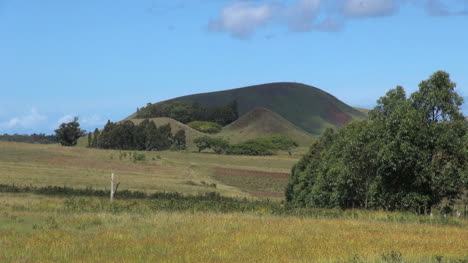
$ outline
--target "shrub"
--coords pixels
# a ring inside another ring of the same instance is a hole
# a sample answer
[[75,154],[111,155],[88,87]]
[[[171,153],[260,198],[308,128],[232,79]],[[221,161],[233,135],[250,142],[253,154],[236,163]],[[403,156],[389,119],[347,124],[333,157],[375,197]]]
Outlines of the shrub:
[[195,143],[197,147],[199,152],[200,152],[206,149],[212,149],[215,153],[220,154],[225,152],[229,147],[229,142],[223,139],[218,138],[214,138],[207,136],[203,136],[205,137],[200,137],[195,139],[194,142]]
[[250,140],[245,142],[233,145],[227,150],[227,154],[246,155],[260,156],[271,155],[275,154],[279,150],[285,150],[289,151],[293,148],[298,146],[298,144],[289,138],[283,135],[275,135],[271,136],[262,137]]
[[264,144],[257,141],[249,141],[230,146],[226,153],[228,154],[237,155],[244,155],[261,156],[272,155],[276,153],[276,151],[267,145]]
[[133,161],[135,162],[140,161],[144,161],[146,160],[146,156],[142,153],[134,152],[132,156]]
[[203,133],[214,134],[218,133],[222,130],[222,126],[220,124],[212,122],[204,121],[193,121],[188,124],[188,126],[194,129]]

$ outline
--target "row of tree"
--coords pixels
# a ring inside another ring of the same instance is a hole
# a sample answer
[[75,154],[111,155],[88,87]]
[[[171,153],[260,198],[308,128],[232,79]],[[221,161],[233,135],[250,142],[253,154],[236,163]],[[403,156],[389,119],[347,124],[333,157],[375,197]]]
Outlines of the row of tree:
[[137,110],[136,118],[145,118],[168,117],[176,120],[185,124],[195,121],[207,121],[217,123],[224,126],[238,119],[239,116],[236,101],[223,105],[211,107],[204,107],[198,103],[187,101],[167,101],[155,104],[148,103],[147,106]]
[[6,134],[0,135],[0,141],[10,141],[19,142],[29,143],[50,144],[54,144],[58,142],[56,135],[46,135],[41,133],[39,134],[34,133],[30,135],[22,134],[11,134],[13,135]]
[[292,149],[298,146],[298,144],[286,136],[282,135],[274,135],[270,136],[260,137],[236,144],[231,144],[226,140],[218,138],[207,136],[200,137],[195,139],[194,142],[198,148],[198,152],[201,152],[206,149],[212,149],[215,153],[220,154],[242,155],[259,156],[274,155],[280,150],[287,151],[291,154]]
[[290,181],[286,189],[286,201],[297,206],[356,208],[381,208],[389,210],[413,210],[420,213],[430,212],[431,208],[438,205],[445,199],[454,202],[468,187],[468,125],[461,112],[462,98],[454,91],[455,85],[450,79],[448,73],[441,71],[435,73],[427,80],[421,82],[418,91],[407,97],[402,87],[390,90],[386,95],[378,100],[377,105],[369,114],[369,119],[352,123],[339,131],[327,130],[304,157],[293,167]]
[[96,130],[92,133],[88,133],[88,147],[105,149],[109,149],[151,151],[158,151],[171,149],[178,150],[182,150],[186,148],[186,136],[184,130],[180,130],[173,135],[169,124],[163,125],[159,127],[152,121],[146,119],[136,126],[132,121],[126,121],[119,123],[108,122],[102,131]]

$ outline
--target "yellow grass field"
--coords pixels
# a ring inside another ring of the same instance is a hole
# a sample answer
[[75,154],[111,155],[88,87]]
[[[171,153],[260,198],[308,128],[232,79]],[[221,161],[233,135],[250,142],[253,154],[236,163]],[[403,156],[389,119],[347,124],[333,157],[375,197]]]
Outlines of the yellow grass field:
[[468,228],[457,226],[439,226],[427,224],[377,222],[372,220],[334,219],[313,219],[307,218],[266,216],[251,214],[236,214],[146,212],[124,213],[108,213],[104,212],[86,213],[63,210],[63,199],[29,195],[21,196],[1,193],[0,220],[0,262],[437,262],[438,258],[446,262],[466,262],[468,258]]
[[[362,211],[360,217],[325,218],[306,216],[273,215],[261,208],[248,212],[201,212],[197,210],[172,211],[156,208],[151,205],[159,200],[117,200],[115,204],[126,209],[113,210],[107,199],[94,197],[78,198],[37,195],[28,193],[0,193],[0,262],[468,262],[468,225],[465,219],[453,219],[450,224],[441,224],[426,220],[422,224],[414,214],[410,221],[386,220],[408,216],[403,214],[378,211]],[[283,198],[283,191],[289,169],[300,158],[301,152],[295,152],[291,158],[287,153],[268,157],[221,156],[215,154],[184,152],[144,152],[146,161],[133,161],[129,152],[111,151],[82,148],[68,148],[55,145],[35,145],[18,143],[0,142],[0,184],[24,186],[64,186],[79,188],[109,189],[109,174],[114,172],[121,183],[120,189],[136,190],[149,193],[165,191],[192,195],[215,192],[222,195],[253,200],[268,198],[278,205]],[[93,210],[83,210],[67,207],[70,200],[94,204]],[[102,208],[99,204],[109,205]]]

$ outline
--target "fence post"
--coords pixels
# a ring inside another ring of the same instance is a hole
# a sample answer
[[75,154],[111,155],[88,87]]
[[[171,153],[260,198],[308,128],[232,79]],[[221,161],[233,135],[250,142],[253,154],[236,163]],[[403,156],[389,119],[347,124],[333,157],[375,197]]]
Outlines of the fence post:
[[114,196],[114,173],[112,173],[111,176],[111,185],[110,190],[111,188],[110,195],[110,201],[113,202]]

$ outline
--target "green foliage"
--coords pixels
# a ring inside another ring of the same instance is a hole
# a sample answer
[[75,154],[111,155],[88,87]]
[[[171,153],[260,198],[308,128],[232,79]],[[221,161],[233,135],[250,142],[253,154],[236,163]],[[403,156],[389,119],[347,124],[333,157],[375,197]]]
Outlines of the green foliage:
[[101,132],[97,129],[94,133],[94,138],[91,144],[94,147],[105,149],[134,150],[139,150],[158,151],[172,149],[182,150],[185,149],[185,132],[179,132],[173,137],[170,124],[164,125],[158,128],[153,121],[145,120],[138,125],[136,125],[130,121],[126,121],[119,123],[113,123],[109,121]]
[[85,131],[79,128],[80,124],[78,122],[78,117],[74,117],[73,121],[72,121],[68,123],[62,123],[59,127],[59,128],[55,130],[56,136],[62,146],[74,146],[76,145],[79,138],[85,135]]
[[289,151],[293,148],[297,147],[299,145],[293,141],[289,138],[285,136],[281,135],[275,135],[271,136],[261,137],[237,144],[230,146],[227,152],[228,154],[243,155],[262,156],[275,154],[279,150]]
[[28,143],[49,144],[54,144],[58,142],[57,139],[56,135],[46,135],[41,133],[39,134],[34,133],[30,135],[13,134],[13,135],[6,134],[0,135],[0,141],[5,141],[20,142]]
[[146,107],[141,108],[137,113],[136,118],[145,118],[168,117],[176,120],[185,124],[195,121],[204,121],[213,122],[223,126],[235,121],[239,115],[237,109],[237,102],[235,101],[228,103],[225,105],[210,107],[203,107],[198,103],[187,101],[167,101],[155,104],[148,103]]
[[451,82],[447,73],[439,71],[433,74],[428,80],[421,82],[419,90],[407,98],[402,86],[392,90],[378,100],[377,105],[369,114],[369,120],[351,123],[337,133],[329,130],[316,142],[312,146],[309,152],[293,167],[290,181],[286,189],[286,201],[296,206],[335,207],[346,208],[360,207],[365,208],[382,208],[388,210],[411,210],[418,213],[428,213],[444,199],[452,201],[458,198],[466,185],[466,176],[468,167],[467,142],[468,126],[460,112],[461,98],[454,90],[455,85]]
[[222,129],[222,126],[217,123],[205,121],[194,121],[189,123],[188,122],[188,126],[196,130],[204,133],[213,134],[219,133]]
[[261,156],[273,155],[277,152],[275,150],[260,142],[253,140],[252,140],[241,143],[230,146],[227,152],[227,154],[236,155],[240,155]]
[[195,139],[194,142],[198,148],[198,152],[201,152],[206,149],[212,149],[215,153],[220,154],[224,153],[229,147],[229,142],[223,139],[218,138],[214,138],[207,136],[203,136],[205,137],[200,137]]
[[186,137],[185,130],[181,129],[174,135],[173,142],[173,149],[178,150],[185,150],[186,148]]
[[273,155],[279,150],[285,150],[290,151],[293,147],[297,147],[297,143],[296,143],[287,137],[282,135],[276,135],[272,136],[261,137],[237,144],[231,145],[230,146],[229,142],[223,139],[206,136],[200,137],[194,140],[199,152],[200,152],[206,149],[212,149],[215,153],[220,154],[224,153],[234,155],[243,155],[260,156]]
[[132,157],[133,162],[141,161],[145,161],[146,159],[146,158],[145,154],[136,152],[133,152]]

